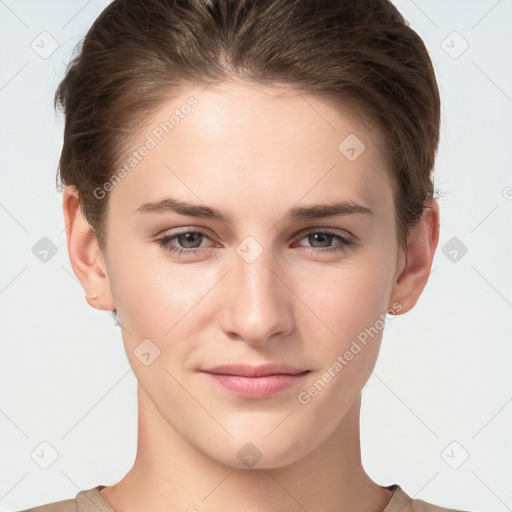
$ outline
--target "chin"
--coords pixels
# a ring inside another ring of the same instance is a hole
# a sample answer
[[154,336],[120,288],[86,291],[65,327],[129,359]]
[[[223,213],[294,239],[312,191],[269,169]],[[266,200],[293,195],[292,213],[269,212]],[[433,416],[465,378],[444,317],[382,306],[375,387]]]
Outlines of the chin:
[[[306,455],[314,446],[311,441],[311,436],[301,436],[296,438],[284,429],[280,433],[271,431],[277,427],[274,423],[270,429],[260,423],[258,433],[237,434],[234,439],[230,439],[226,444],[213,441],[220,450],[212,453],[211,449],[205,452],[210,458],[230,467],[238,469],[276,469],[290,465]],[[310,439],[307,446],[303,444],[305,438]]]

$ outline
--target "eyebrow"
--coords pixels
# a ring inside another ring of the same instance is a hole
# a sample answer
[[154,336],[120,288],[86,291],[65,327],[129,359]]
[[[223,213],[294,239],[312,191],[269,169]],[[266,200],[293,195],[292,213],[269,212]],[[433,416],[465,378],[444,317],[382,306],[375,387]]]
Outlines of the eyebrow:
[[[204,217],[218,220],[227,224],[231,223],[233,219],[231,215],[220,210],[203,205],[193,204],[168,197],[155,202],[146,202],[139,206],[134,213],[177,213],[185,216],[196,217]],[[374,212],[369,208],[350,200],[343,200],[343,201],[299,207],[294,207],[285,215],[284,219],[289,220],[299,220],[317,219],[358,214],[374,215]]]

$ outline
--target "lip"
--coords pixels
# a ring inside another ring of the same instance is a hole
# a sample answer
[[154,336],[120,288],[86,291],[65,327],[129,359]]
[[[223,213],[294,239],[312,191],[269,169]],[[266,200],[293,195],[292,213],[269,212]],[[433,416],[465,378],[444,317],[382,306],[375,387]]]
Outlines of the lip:
[[267,364],[255,367],[246,365],[224,365],[202,371],[208,375],[209,379],[224,389],[235,395],[246,398],[261,399],[273,397],[299,383],[310,371],[283,364]]
[[225,374],[249,377],[259,377],[273,375],[296,375],[308,371],[308,369],[295,367],[287,364],[281,364],[270,363],[257,366],[234,364],[227,364],[214,367],[203,370],[204,372],[216,374]]

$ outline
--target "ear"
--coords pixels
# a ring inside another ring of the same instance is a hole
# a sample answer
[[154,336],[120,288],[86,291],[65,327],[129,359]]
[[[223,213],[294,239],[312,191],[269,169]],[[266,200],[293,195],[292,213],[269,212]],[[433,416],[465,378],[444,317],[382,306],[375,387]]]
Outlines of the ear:
[[439,239],[439,205],[435,199],[430,199],[426,205],[430,207],[425,209],[419,223],[411,229],[408,238],[408,249],[407,254],[402,250],[400,250],[399,264],[394,279],[389,308],[393,310],[390,305],[397,302],[402,306],[395,314],[403,314],[412,309],[417,302],[427,283],[431,270],[432,263]]
[[[115,310],[115,303],[111,289],[104,258],[94,233],[82,212],[79,201],[79,194],[75,187],[65,186],[63,192],[63,198],[62,205],[64,217],[69,258],[74,272],[84,289],[87,302],[94,308],[102,310]],[[91,298],[91,295],[96,295],[96,298]]]

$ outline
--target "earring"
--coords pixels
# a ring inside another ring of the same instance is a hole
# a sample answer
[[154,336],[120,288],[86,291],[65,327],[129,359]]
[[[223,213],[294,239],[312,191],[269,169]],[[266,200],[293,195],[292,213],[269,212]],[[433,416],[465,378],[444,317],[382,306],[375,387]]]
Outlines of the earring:
[[95,299],[98,297],[96,296],[98,295],[94,294],[90,296],[91,299]]
[[116,326],[118,326],[120,325],[117,313],[117,309],[113,309],[115,310],[110,311],[110,313],[112,317],[114,320]]

